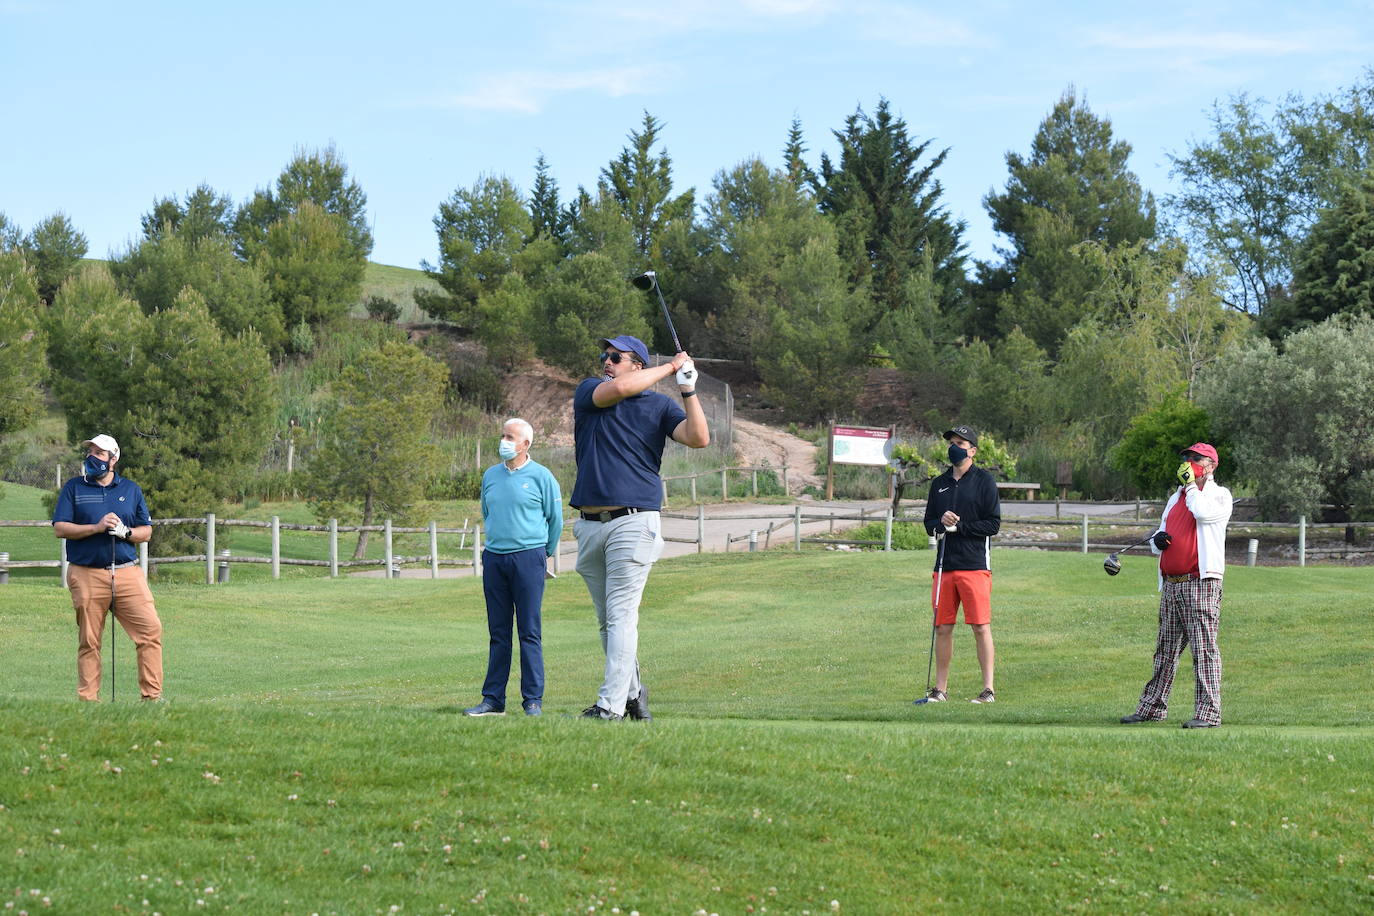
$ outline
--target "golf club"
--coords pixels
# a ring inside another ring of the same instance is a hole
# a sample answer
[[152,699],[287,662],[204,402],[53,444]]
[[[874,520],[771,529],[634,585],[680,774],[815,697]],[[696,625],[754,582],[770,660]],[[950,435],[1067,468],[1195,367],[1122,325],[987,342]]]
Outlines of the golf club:
[[1142,546],[1150,543],[1154,536],[1153,531],[1151,535],[1136,543],[1130,545],[1118,551],[1109,554],[1104,561],[1104,569],[1107,574],[1111,576],[1117,575],[1121,569],[1121,564],[1119,558],[1119,554],[1135,547]]
[[117,619],[114,612],[116,582],[115,577],[116,548],[114,535],[111,535],[111,563],[110,567],[111,577],[111,591],[109,612],[110,616],[109,622],[110,634],[110,698],[112,704],[115,700],[116,684],[115,643],[115,625]]
[[648,290],[653,289],[657,295],[667,327],[672,338],[675,353],[683,351],[665,301],[657,281],[656,271],[649,270],[631,279],[633,285],[642,290]]
[[938,612],[938,605],[942,582],[943,553],[944,537],[943,533],[938,533],[937,538],[937,547],[936,582],[934,596],[932,604],[932,622],[930,647],[928,659],[928,669],[925,695],[914,701],[914,705],[923,705],[928,703],[931,686],[930,684],[936,633],[936,623]]

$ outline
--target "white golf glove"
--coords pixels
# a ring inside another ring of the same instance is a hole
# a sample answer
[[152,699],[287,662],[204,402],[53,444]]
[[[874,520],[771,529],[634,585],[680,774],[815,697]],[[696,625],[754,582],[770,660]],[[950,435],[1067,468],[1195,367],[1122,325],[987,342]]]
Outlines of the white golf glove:
[[108,533],[122,540],[127,540],[131,532],[130,527],[121,521],[114,527],[109,529]]
[[676,381],[679,386],[685,386],[690,390],[694,390],[697,376],[693,361],[688,359],[676,373]]

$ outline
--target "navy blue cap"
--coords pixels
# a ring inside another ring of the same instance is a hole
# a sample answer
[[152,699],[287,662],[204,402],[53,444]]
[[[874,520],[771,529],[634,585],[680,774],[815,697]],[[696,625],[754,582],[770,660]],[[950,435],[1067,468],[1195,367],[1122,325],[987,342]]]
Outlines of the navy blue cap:
[[623,352],[633,352],[643,366],[648,366],[649,362],[648,350],[644,343],[636,337],[628,335],[623,335],[615,337],[601,339],[602,348],[608,346]]

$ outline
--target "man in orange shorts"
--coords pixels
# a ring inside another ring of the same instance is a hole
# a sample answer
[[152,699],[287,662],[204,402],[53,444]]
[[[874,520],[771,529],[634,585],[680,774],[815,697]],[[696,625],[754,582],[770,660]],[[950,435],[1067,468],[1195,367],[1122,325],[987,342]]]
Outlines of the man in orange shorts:
[[990,627],[991,604],[990,541],[1000,528],[1000,499],[993,474],[974,465],[978,439],[977,431],[962,423],[945,432],[951,468],[931,482],[924,519],[927,532],[941,539],[937,545],[936,572],[932,584],[932,601],[935,607],[935,630],[936,683],[926,696],[926,702],[945,702],[957,611],[962,604],[964,622],[972,627],[984,688],[971,702],[978,704],[995,702],[994,683],[994,646]]

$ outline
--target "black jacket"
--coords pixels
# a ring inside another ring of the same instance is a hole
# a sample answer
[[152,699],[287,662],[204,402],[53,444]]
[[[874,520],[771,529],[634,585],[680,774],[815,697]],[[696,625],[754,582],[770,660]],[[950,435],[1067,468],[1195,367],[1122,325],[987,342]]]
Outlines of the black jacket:
[[[943,546],[943,570],[990,570],[990,538],[1000,530],[1000,501],[994,475],[974,464],[958,481],[954,477],[951,468],[931,482],[924,519],[928,534],[944,534]],[[949,509],[961,517],[955,532],[945,533],[940,518]]]

